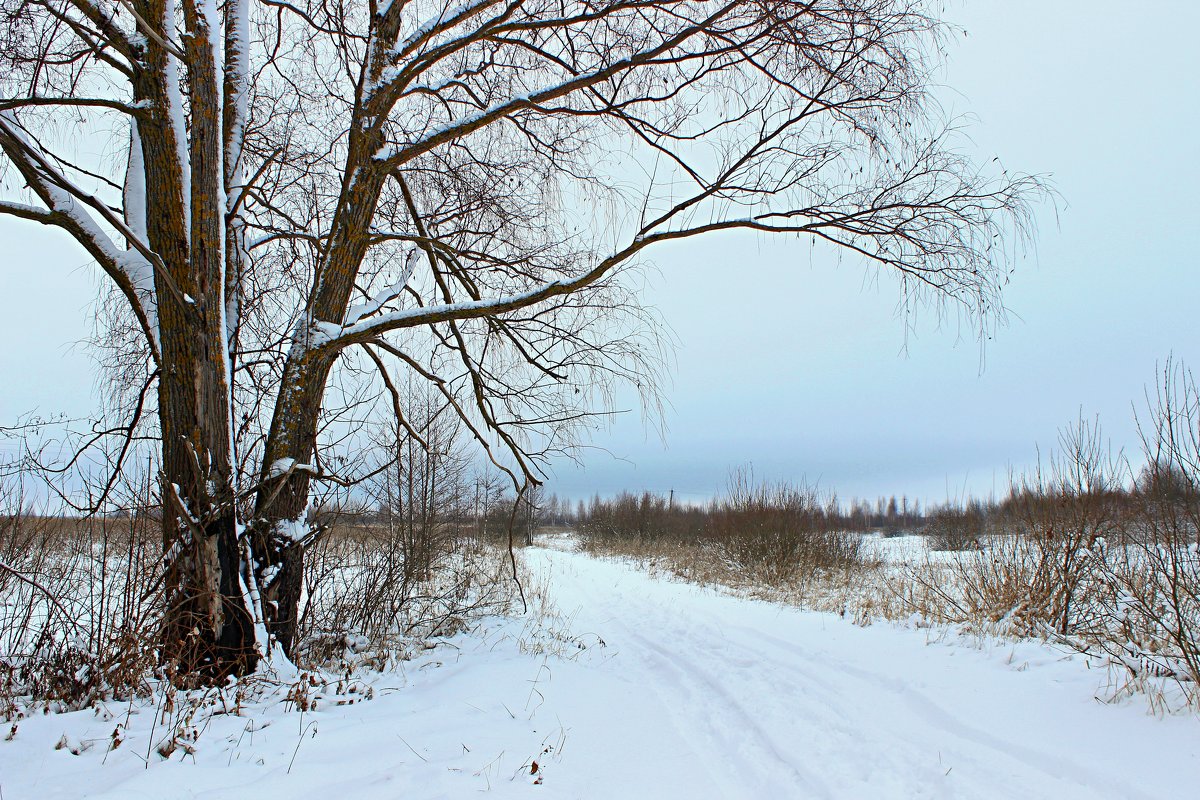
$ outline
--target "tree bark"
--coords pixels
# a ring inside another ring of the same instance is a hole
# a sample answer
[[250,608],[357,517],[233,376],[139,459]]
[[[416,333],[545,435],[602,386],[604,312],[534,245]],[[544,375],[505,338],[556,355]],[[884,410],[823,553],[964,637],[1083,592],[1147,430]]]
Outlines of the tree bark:
[[[276,470],[281,462],[307,466],[313,459],[320,412],[326,387],[337,353],[307,350],[308,329],[298,330],[284,368],[282,387],[273,413],[265,449],[252,527],[255,578],[262,591],[264,621],[270,635],[290,658],[293,654],[302,584],[305,542],[296,536],[308,506],[311,475],[309,469]],[[336,227],[317,274],[308,314],[308,320],[341,323],[370,239],[369,230],[387,173],[373,159],[385,142],[380,128],[357,125],[352,130],[345,174],[352,176],[343,192],[343,204],[336,217]]]
[[[134,82],[139,98],[149,100],[154,113],[138,124],[144,159],[148,243],[163,261],[155,276],[163,363],[159,384],[159,414],[163,445],[162,481],[164,550],[167,554],[162,662],[179,674],[215,680],[253,670],[259,656],[244,578],[232,469],[229,367],[225,325],[223,148],[220,86],[213,56],[211,23],[191,1],[184,4],[191,105],[190,147],[184,148],[178,95],[171,90],[167,54],[159,45],[147,44],[146,67],[137,71]],[[143,3],[144,12],[170,30],[168,7],[157,0]]]

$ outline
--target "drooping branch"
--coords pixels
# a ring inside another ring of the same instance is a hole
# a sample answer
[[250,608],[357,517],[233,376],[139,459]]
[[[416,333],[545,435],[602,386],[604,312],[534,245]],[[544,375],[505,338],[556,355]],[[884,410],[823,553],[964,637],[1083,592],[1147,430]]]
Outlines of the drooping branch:
[[[54,168],[35,145],[24,136],[10,112],[0,112],[0,148],[16,167],[28,185],[47,207],[44,211],[12,203],[0,204],[0,211],[66,230],[86,249],[127,300],[145,336],[155,363],[159,362],[155,295],[149,285],[153,264],[158,258],[111,210],[93,196],[82,191]],[[124,235],[134,249],[122,250],[108,237],[81,203],[99,212],[106,222]]]

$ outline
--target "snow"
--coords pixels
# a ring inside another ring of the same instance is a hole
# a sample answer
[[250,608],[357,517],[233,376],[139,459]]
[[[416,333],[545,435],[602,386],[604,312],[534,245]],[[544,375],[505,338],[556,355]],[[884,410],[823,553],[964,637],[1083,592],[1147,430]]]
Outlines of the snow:
[[344,320],[343,325],[353,325],[361,319],[372,315],[379,311],[385,305],[399,296],[408,284],[420,260],[419,251],[414,248],[407,254],[403,270],[398,280],[389,285],[372,297],[369,302],[353,306],[347,310]]
[[286,539],[293,541],[301,541],[310,531],[310,527],[305,520],[307,514],[307,510],[298,519],[288,520],[283,520],[278,524],[277,533]]
[[[454,7],[446,6],[423,23],[416,26],[413,31],[393,48],[391,54],[395,56],[404,56],[417,43],[428,36],[432,31],[448,22],[455,23],[481,9],[491,5],[495,5],[495,0],[478,0],[474,2],[462,4]],[[385,15],[392,5],[389,1],[381,12]]]
[[295,459],[288,457],[283,457],[272,462],[268,471],[268,478],[274,478],[283,475],[292,470],[296,463]]
[[[973,640],[944,631],[878,624],[861,628],[836,615],[807,612],[650,577],[624,562],[600,561],[571,550],[567,539],[525,551],[535,611],[523,618],[493,619],[383,673],[360,673],[360,685],[310,686],[293,674],[257,679],[241,707],[194,717],[199,736],[165,760],[152,750],[165,729],[154,708],[112,704],[106,711],[34,716],[20,722],[12,741],[0,741],[0,789],[5,797],[190,798],[462,798],[482,791],[497,797],[582,798],[895,798],[928,797],[1137,798],[1192,796],[1200,774],[1200,732],[1195,715],[1155,717],[1137,700],[1105,704],[1106,672],[1042,644]],[[305,713],[285,709],[281,698],[303,686],[318,705]],[[106,752],[115,728],[126,723],[119,748]]]
[[124,213],[125,221],[131,232],[143,242],[148,242],[145,173],[142,143],[136,120],[130,121],[130,142],[124,191]]
[[[387,59],[393,60],[412,55],[438,33],[448,31],[480,11],[496,4],[496,0],[475,0],[475,2],[464,4],[454,7],[444,6],[435,14],[414,28],[412,32],[386,51]],[[379,79],[367,83],[364,88],[364,95],[368,100],[380,89],[389,86],[412,65],[392,65],[381,68]],[[381,18],[389,15],[392,5],[391,0],[386,0],[379,5],[377,13]],[[374,47],[368,47],[369,59],[374,51]],[[471,32],[459,37],[460,41]],[[371,73],[369,62],[367,72]],[[449,42],[442,46],[449,47]]]
[[[316,320],[310,325],[307,346],[313,350],[324,347],[343,339],[362,338],[400,327],[411,327],[457,317],[480,316],[488,312],[496,313],[523,307],[551,295],[558,287],[568,285],[562,281],[556,280],[541,285],[522,293],[502,297],[403,309],[373,316],[343,325]],[[350,309],[357,315],[358,310]]]
[[318,469],[313,465],[302,463],[298,463],[295,459],[288,457],[283,457],[272,462],[268,471],[268,478],[276,478],[288,474],[289,472],[300,471],[318,474]]
[[[165,83],[168,117],[174,132],[180,173],[182,177],[182,200],[186,219],[184,229],[190,236],[191,226],[191,182],[190,161],[181,80],[178,63],[174,57],[169,56],[165,61],[163,78]],[[175,3],[164,3],[161,29],[165,38],[174,44],[176,29]]]
[[[226,213],[229,244],[235,248],[238,264],[246,264],[250,261],[245,248],[245,224],[239,212],[240,201],[244,190],[242,156],[246,122],[248,114],[249,54],[249,14],[246,0],[228,0],[226,7],[227,20],[226,45],[231,56],[231,68],[226,71],[226,77],[232,84],[232,114],[228,115],[230,125],[224,157],[226,169]],[[225,327],[228,356],[226,363],[227,369],[232,370],[241,311],[239,291],[227,292],[222,323]],[[222,281],[226,285],[230,284],[224,271],[229,268],[228,259],[223,259]],[[232,394],[234,384],[231,371],[226,377]],[[230,452],[236,454],[236,441],[231,441]],[[218,73],[222,69],[218,60]]]

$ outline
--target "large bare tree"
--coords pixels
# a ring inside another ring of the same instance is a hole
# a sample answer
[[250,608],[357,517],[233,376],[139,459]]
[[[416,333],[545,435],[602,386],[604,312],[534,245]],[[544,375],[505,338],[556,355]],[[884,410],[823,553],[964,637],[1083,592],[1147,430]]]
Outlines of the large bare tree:
[[[959,304],[976,320],[994,319],[1013,241],[1025,230],[1037,179],[981,171],[959,153],[926,92],[944,27],[920,0],[338,0],[0,0],[0,135],[4,188],[0,212],[67,231],[109,279],[112,347],[128,375],[129,410],[149,417],[160,442],[167,599],[163,657],[184,672],[216,678],[253,668],[270,646],[292,648],[304,548],[313,539],[304,512],[317,482],[352,480],[353,460],[330,459],[325,439],[344,436],[369,376],[403,428],[400,378],[427,381],[495,461],[520,481],[536,481],[542,456],[566,448],[615,379],[643,385],[654,362],[654,338],[622,272],[675,239],[735,230],[813,237],[901,276],[904,290]],[[739,263],[729,271],[752,283],[752,267]]]

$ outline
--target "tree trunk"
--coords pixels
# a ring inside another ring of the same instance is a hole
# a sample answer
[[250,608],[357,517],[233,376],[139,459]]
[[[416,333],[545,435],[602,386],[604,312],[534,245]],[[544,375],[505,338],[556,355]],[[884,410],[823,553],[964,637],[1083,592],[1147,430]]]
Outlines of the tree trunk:
[[298,357],[289,361],[284,374],[283,390],[277,404],[267,442],[253,520],[251,540],[256,584],[261,587],[262,609],[267,632],[288,657],[293,657],[303,577],[304,553],[308,531],[305,516],[308,509],[311,473],[307,465],[312,460],[321,401],[332,360]]
[[[255,578],[261,588],[263,614],[269,635],[292,658],[301,594],[305,544],[301,530],[308,505],[311,474],[308,468],[288,470],[280,464],[307,465],[313,460],[319,417],[325,390],[336,356],[327,352],[309,352],[306,347],[309,328],[295,331],[266,443],[252,527]],[[374,157],[385,142],[379,127],[362,128],[358,119],[350,132],[346,174],[353,176],[344,191],[339,225],[335,228],[327,254],[318,268],[317,287],[308,311],[310,321],[342,323],[359,268],[366,253],[371,222],[387,174],[376,166]]]
[[253,620],[240,587],[242,562],[235,520],[231,514],[206,524],[201,536],[194,538],[173,562],[167,574],[168,604],[164,622],[162,661],[181,678],[188,677],[208,682],[220,682],[230,675],[242,675],[253,671],[258,661]]
[[[259,656],[233,485],[230,368],[226,321],[224,157],[221,87],[213,46],[216,23],[211,12],[189,0],[183,3],[191,117],[190,133],[182,128],[183,110],[168,55],[159,47],[149,46],[145,68],[135,76],[135,90],[156,112],[137,124],[145,164],[146,234],[163,265],[155,272],[163,366],[159,380],[159,414],[163,445],[162,481],[164,546],[167,556],[162,661],[180,675],[215,681],[254,670]],[[151,0],[144,7],[149,18],[161,20],[164,30],[175,29],[169,4]]]

